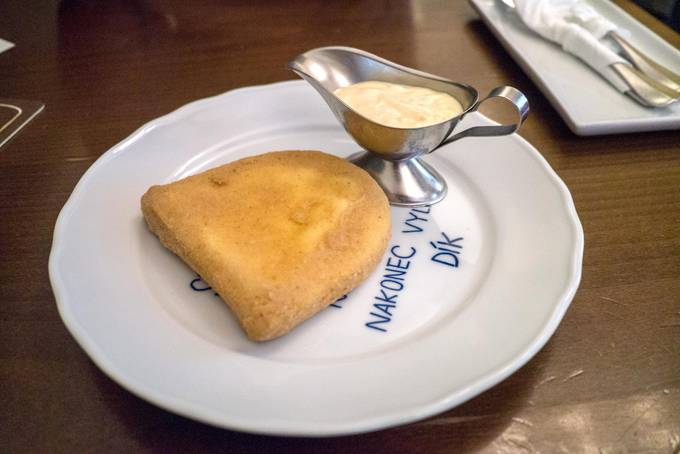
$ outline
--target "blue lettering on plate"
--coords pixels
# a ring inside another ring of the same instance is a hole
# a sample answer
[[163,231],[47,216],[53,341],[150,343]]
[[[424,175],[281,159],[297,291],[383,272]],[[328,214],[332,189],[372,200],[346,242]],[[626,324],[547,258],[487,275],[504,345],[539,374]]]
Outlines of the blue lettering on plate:
[[330,304],[330,306],[338,309],[342,309],[343,307],[340,303],[347,299],[348,295],[346,294],[336,300],[334,303]]
[[426,206],[413,208],[409,211],[407,217],[404,222],[404,228],[401,233],[419,233],[423,231],[423,227],[420,225],[418,225],[418,222],[425,223],[429,221],[428,215],[430,214],[431,210],[431,206]]
[[436,252],[431,258],[432,261],[437,263],[456,268],[459,266],[459,256],[463,247],[460,243],[464,238],[463,237],[449,238],[443,231],[441,233],[443,239],[435,242],[431,241],[429,244]]
[[379,326],[377,326],[383,323],[387,323],[391,321],[391,318],[378,314],[374,312],[370,312],[370,315],[377,319],[366,323],[367,327],[383,332],[388,330]]
[[387,260],[382,277],[380,281],[380,287],[372,305],[371,311],[369,314],[369,321],[365,323],[366,327],[382,332],[387,332],[387,324],[391,321],[395,311],[400,293],[406,288],[406,275],[410,267],[411,263],[410,259],[417,253],[415,247],[403,248],[397,244],[390,249],[390,254]]
[[[197,278],[193,279],[190,284],[190,286],[193,291],[200,292],[209,291],[213,289],[209,286],[209,284],[202,280],[202,278],[198,275],[197,274]],[[218,296],[218,294],[214,292],[213,292],[215,296]]]

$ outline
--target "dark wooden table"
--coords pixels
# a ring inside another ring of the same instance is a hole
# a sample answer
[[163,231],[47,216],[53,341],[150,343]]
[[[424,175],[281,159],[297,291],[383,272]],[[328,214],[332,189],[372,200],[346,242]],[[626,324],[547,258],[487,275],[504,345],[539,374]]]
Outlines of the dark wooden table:
[[[47,109],[0,151],[0,452],[198,451],[219,449],[228,452],[366,451],[377,452],[676,452],[680,449],[680,133],[675,131],[586,138],[573,136],[547,100],[509,57],[465,1],[303,1],[225,2],[209,0],[190,2],[154,0],[38,2],[7,0],[0,3],[0,37],[18,43],[16,48],[0,55],[0,97],[41,100]],[[257,436],[218,429],[165,412],[126,392],[95,367],[60,322],[48,278],[47,263],[56,216],[81,176],[97,157],[144,123],[189,102],[237,87],[293,79],[283,63],[303,50],[333,43],[362,48],[403,64],[476,85],[483,93],[498,84],[511,84],[526,92],[532,104],[532,114],[521,133],[543,153],[571,190],[586,234],[583,281],[568,313],[552,339],[534,359],[507,380],[458,408],[418,423],[363,435],[325,439],[300,439]],[[678,48],[680,37],[627,2],[623,5]],[[567,380],[574,370],[583,373]]]

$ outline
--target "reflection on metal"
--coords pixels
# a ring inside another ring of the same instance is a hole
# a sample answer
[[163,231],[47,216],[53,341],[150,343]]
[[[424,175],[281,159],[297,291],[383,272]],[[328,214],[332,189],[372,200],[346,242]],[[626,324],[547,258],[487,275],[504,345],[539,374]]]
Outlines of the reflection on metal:
[[8,109],[13,113],[11,118],[0,126],[0,148],[4,145],[39,113],[44,109],[44,104],[35,101],[15,100],[0,99],[0,109]]
[[[434,204],[443,199],[447,192],[446,182],[438,172],[419,158],[447,144],[465,137],[496,136],[511,134],[517,130],[529,114],[529,105],[525,96],[514,87],[504,86],[494,88],[486,98],[479,100],[477,92],[473,87],[402,66],[361,50],[345,47],[325,47],[311,50],[299,55],[288,63],[288,67],[296,73],[318,91],[342,126],[364,150],[349,157],[350,161],[367,171],[380,184],[392,205],[407,206],[421,206]],[[446,121],[433,125],[415,128],[396,128],[377,123],[356,112],[333,94],[337,88],[367,80],[374,80],[427,88],[453,96],[463,106],[463,113]],[[517,120],[511,124],[488,126],[475,126],[451,135],[452,131],[465,115],[476,110],[485,101],[492,98],[499,98],[508,101],[517,112]]]

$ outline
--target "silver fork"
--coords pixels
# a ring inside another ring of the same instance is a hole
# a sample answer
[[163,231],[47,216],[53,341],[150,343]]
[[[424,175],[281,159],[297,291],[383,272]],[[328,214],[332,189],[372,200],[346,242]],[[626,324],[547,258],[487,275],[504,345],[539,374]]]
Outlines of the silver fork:
[[[626,93],[638,102],[649,107],[662,107],[672,104],[680,99],[680,76],[656,62],[644,54],[615,32],[611,32],[606,35],[619,46],[624,54],[631,62],[632,66],[621,63],[612,64],[611,67],[630,88]],[[514,10],[515,6],[514,0],[499,0],[507,7]]]
[[646,55],[622,37],[617,32],[609,32],[607,36],[618,45],[627,58],[632,62],[634,66],[644,73],[647,74],[673,90],[680,96],[680,75],[663,66]]

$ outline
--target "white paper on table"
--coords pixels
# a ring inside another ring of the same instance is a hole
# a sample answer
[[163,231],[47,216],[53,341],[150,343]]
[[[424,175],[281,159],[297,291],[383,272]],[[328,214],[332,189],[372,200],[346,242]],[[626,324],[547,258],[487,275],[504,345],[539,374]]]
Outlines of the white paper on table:
[[14,44],[8,41],[4,40],[0,38],[0,53],[1,53],[14,47]]

